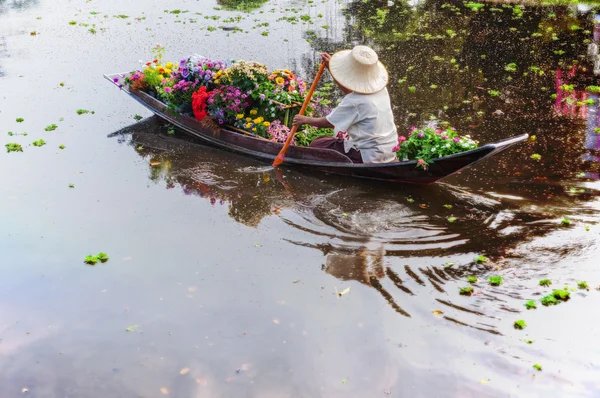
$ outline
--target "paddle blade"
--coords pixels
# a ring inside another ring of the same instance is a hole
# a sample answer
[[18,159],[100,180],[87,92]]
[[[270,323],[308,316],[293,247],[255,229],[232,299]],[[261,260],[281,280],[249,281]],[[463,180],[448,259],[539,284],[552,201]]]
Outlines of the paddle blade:
[[285,154],[280,152],[274,160],[274,161],[272,164],[273,167],[276,167],[282,164],[283,163]]

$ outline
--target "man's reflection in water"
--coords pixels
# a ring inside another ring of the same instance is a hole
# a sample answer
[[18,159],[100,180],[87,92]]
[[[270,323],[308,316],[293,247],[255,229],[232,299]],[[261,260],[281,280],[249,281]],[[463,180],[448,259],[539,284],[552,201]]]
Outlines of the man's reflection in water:
[[406,287],[402,286],[402,282],[398,276],[389,268],[384,268],[384,260],[386,252],[383,247],[375,250],[370,250],[362,246],[355,255],[341,254],[336,254],[330,253],[326,255],[326,262],[322,268],[325,272],[341,280],[354,280],[372,287],[380,293],[397,312],[405,316],[410,317],[410,315],[397,304],[392,296],[381,284],[379,280],[388,275],[393,283],[399,288],[407,293],[412,294]]

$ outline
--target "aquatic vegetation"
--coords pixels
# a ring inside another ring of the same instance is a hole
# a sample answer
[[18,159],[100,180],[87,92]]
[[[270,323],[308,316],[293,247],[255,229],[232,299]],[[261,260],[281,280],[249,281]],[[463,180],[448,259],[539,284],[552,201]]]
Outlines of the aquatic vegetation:
[[136,114],[133,118],[137,121],[139,121],[144,118],[140,115]]
[[485,7],[486,6],[482,3],[474,2],[467,2],[466,4],[465,2],[465,7],[469,8],[473,11],[476,12]]
[[19,117],[17,119],[16,117],[16,121],[17,123],[21,123],[25,120],[23,118]]
[[467,279],[468,282],[471,283],[476,283],[478,282],[478,278],[475,276],[468,276]]
[[495,275],[493,276],[489,276],[488,279],[490,285],[495,286],[500,286],[503,281],[503,277],[501,276]]
[[508,64],[504,67],[504,70],[510,72],[516,72],[517,70],[517,64],[513,62]]
[[461,288],[460,289],[459,291],[460,295],[468,295],[468,296],[472,295],[474,288],[470,286],[465,287]]
[[589,288],[588,283],[585,281],[579,281],[577,285],[579,289],[581,289],[588,290]]
[[458,218],[452,216],[447,218],[448,222],[452,223],[456,221],[457,219]]
[[87,255],[84,260],[84,263],[91,265],[94,265],[99,261],[97,257],[92,255]]
[[566,301],[570,298],[570,293],[568,290],[564,289],[557,289],[552,292],[552,296],[559,300]]
[[83,109],[79,109],[75,112],[79,115],[87,114],[91,112],[88,110]]
[[77,23],[77,21],[75,20],[73,20],[69,22],[69,25],[76,25]]
[[453,207],[452,205],[448,204],[444,204],[443,207],[447,209],[452,209]]
[[541,160],[542,156],[539,154],[535,153],[530,156],[533,160],[537,161]]
[[6,146],[7,152],[23,152],[22,147],[20,144],[16,143],[8,143],[4,145]]
[[75,188],[75,185],[73,184],[69,184],[68,187],[71,188]]
[[48,125],[45,129],[45,131],[52,131],[56,130],[58,126],[55,124],[50,124],[52,125]]
[[537,308],[536,304],[534,300],[527,300],[524,305],[528,310],[531,309],[535,309]]
[[551,294],[543,297],[540,301],[544,306],[556,305],[560,303],[560,301],[555,298],[552,294]]
[[65,145],[61,144],[60,146],[59,144],[59,149],[62,149],[60,150],[65,149]]
[[533,368],[538,371],[542,371],[542,366],[538,363],[537,363],[533,365]]
[[552,284],[551,280],[547,279],[543,279],[539,281],[539,285],[542,286],[546,287],[551,285]]
[[500,91],[494,90],[488,90],[488,94],[491,96],[496,97],[494,96],[498,96],[502,93]]
[[137,147],[136,150],[139,151],[143,151],[144,147],[143,149],[143,145],[142,147],[141,145]]
[[37,146],[35,147],[40,147],[44,145],[46,145],[46,143],[43,139],[39,139],[39,140],[33,142],[32,145]]
[[96,257],[100,262],[104,263],[108,261],[109,260],[109,256],[105,253],[103,252],[101,252],[97,254]]
[[488,258],[483,255],[479,255],[475,257],[473,261],[478,264],[482,263],[486,263],[490,260]]
[[534,340],[526,339],[524,339],[522,340],[528,344],[533,344],[534,342]]
[[526,328],[526,324],[524,320],[518,320],[514,322],[514,328],[520,330]]
[[564,226],[568,226],[571,225],[571,222],[569,218],[568,217],[564,217],[561,221],[560,224]]

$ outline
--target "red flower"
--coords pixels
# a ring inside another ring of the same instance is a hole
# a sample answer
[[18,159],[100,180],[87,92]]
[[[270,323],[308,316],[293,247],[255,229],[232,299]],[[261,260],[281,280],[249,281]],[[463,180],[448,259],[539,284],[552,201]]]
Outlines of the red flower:
[[158,60],[156,59],[152,61],[156,64],[157,62],[158,64]]
[[206,101],[212,93],[212,91],[208,92],[206,91],[206,87],[202,86],[198,91],[192,94],[192,109],[195,116],[199,122],[207,116],[206,107]]

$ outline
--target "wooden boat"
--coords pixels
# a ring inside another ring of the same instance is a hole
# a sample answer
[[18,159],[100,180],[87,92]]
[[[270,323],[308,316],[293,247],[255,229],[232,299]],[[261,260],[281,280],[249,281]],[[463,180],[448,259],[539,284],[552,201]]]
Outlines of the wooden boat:
[[[284,165],[307,167],[314,170],[341,175],[400,183],[430,184],[495,155],[528,138],[527,133],[501,141],[487,144],[472,150],[436,159],[432,161],[426,171],[416,167],[416,160],[409,161],[374,164],[355,164],[346,156],[334,150],[292,146],[287,150]],[[103,75],[110,81],[162,119],[174,125],[183,131],[208,143],[229,150],[263,160],[271,164],[284,144],[269,141],[260,137],[251,136],[233,128],[226,126],[215,128],[206,123],[200,122],[191,117],[171,111],[166,104],[142,91],[131,91],[115,82],[121,80],[124,74]]]

